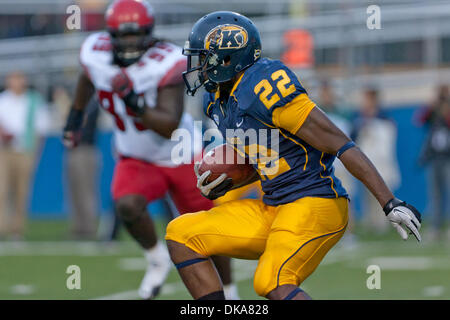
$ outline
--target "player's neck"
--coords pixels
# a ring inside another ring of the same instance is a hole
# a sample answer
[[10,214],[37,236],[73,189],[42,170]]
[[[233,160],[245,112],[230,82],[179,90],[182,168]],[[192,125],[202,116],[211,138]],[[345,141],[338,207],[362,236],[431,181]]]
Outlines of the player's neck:
[[220,83],[219,87],[220,95],[221,98],[226,97],[228,97],[234,84],[235,83],[231,80],[226,82]]
[[244,71],[242,71],[237,74],[230,80],[222,83],[220,83],[219,87],[220,95],[221,99],[222,97],[226,97],[228,98],[236,82]]

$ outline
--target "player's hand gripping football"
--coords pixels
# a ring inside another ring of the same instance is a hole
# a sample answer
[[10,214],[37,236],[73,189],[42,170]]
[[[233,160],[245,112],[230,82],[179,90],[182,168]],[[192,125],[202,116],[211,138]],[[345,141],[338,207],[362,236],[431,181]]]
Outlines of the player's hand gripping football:
[[112,91],[118,94],[121,99],[123,100],[127,107],[131,109],[132,112],[139,116],[144,115],[146,107],[144,97],[135,93],[133,89],[133,85],[131,80],[125,72],[122,70],[117,74],[116,74],[112,80],[111,85]]
[[227,177],[226,173],[221,174],[218,178],[209,183],[206,182],[211,174],[210,170],[206,171],[200,176],[198,169],[200,164],[196,163],[194,166],[194,170],[197,177],[197,187],[200,191],[203,196],[211,200],[214,200],[226,194],[233,186],[232,179]]
[[400,235],[404,241],[408,239],[408,233],[405,229],[405,227],[411,232],[420,243],[421,239],[421,236],[419,232],[421,225],[421,215],[419,211],[414,207],[401,200],[394,198],[385,205],[383,209],[388,219]]

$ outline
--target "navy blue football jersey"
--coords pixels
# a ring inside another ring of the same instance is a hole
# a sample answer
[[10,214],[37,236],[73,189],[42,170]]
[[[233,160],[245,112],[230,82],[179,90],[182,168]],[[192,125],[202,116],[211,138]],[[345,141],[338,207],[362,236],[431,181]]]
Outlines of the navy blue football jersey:
[[327,198],[348,197],[346,192],[341,183],[334,175],[333,162],[336,156],[317,150],[295,135],[315,105],[308,97],[306,92],[294,73],[279,61],[264,58],[259,60],[245,71],[237,81],[226,99],[220,98],[218,93],[206,93],[204,99],[204,113],[214,121],[227,143],[231,145],[242,155],[249,159],[259,174],[264,194],[263,199],[265,204],[274,206],[291,202],[303,197],[322,197]]

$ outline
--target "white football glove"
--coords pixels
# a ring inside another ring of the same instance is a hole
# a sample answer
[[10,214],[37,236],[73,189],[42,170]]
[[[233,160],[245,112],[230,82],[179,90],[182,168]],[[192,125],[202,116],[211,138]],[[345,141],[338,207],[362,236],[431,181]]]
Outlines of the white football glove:
[[405,227],[411,232],[420,243],[421,239],[421,236],[419,232],[421,225],[421,215],[419,211],[414,207],[401,200],[394,198],[389,201],[384,207],[383,209],[388,219],[400,235],[403,240],[407,240],[408,236],[408,232],[403,228]]
[[200,191],[203,196],[211,200],[214,200],[222,196],[231,189],[233,185],[232,183],[232,179],[228,178],[226,173],[221,174],[218,178],[213,181],[209,183],[205,184],[212,172],[209,170],[205,172],[201,175],[199,174],[198,170],[200,163],[195,163],[194,168],[195,173],[197,177],[197,187]]

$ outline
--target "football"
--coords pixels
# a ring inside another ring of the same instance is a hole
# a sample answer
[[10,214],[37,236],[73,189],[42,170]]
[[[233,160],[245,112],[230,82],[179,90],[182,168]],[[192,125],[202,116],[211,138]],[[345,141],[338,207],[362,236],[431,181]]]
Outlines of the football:
[[226,144],[222,144],[209,151],[203,158],[199,166],[198,171],[200,175],[209,170],[211,171],[211,174],[206,182],[211,182],[218,178],[222,173],[226,173],[229,178],[231,178],[234,185],[240,184],[253,175],[255,171],[253,167],[246,158],[241,156],[230,146]]

